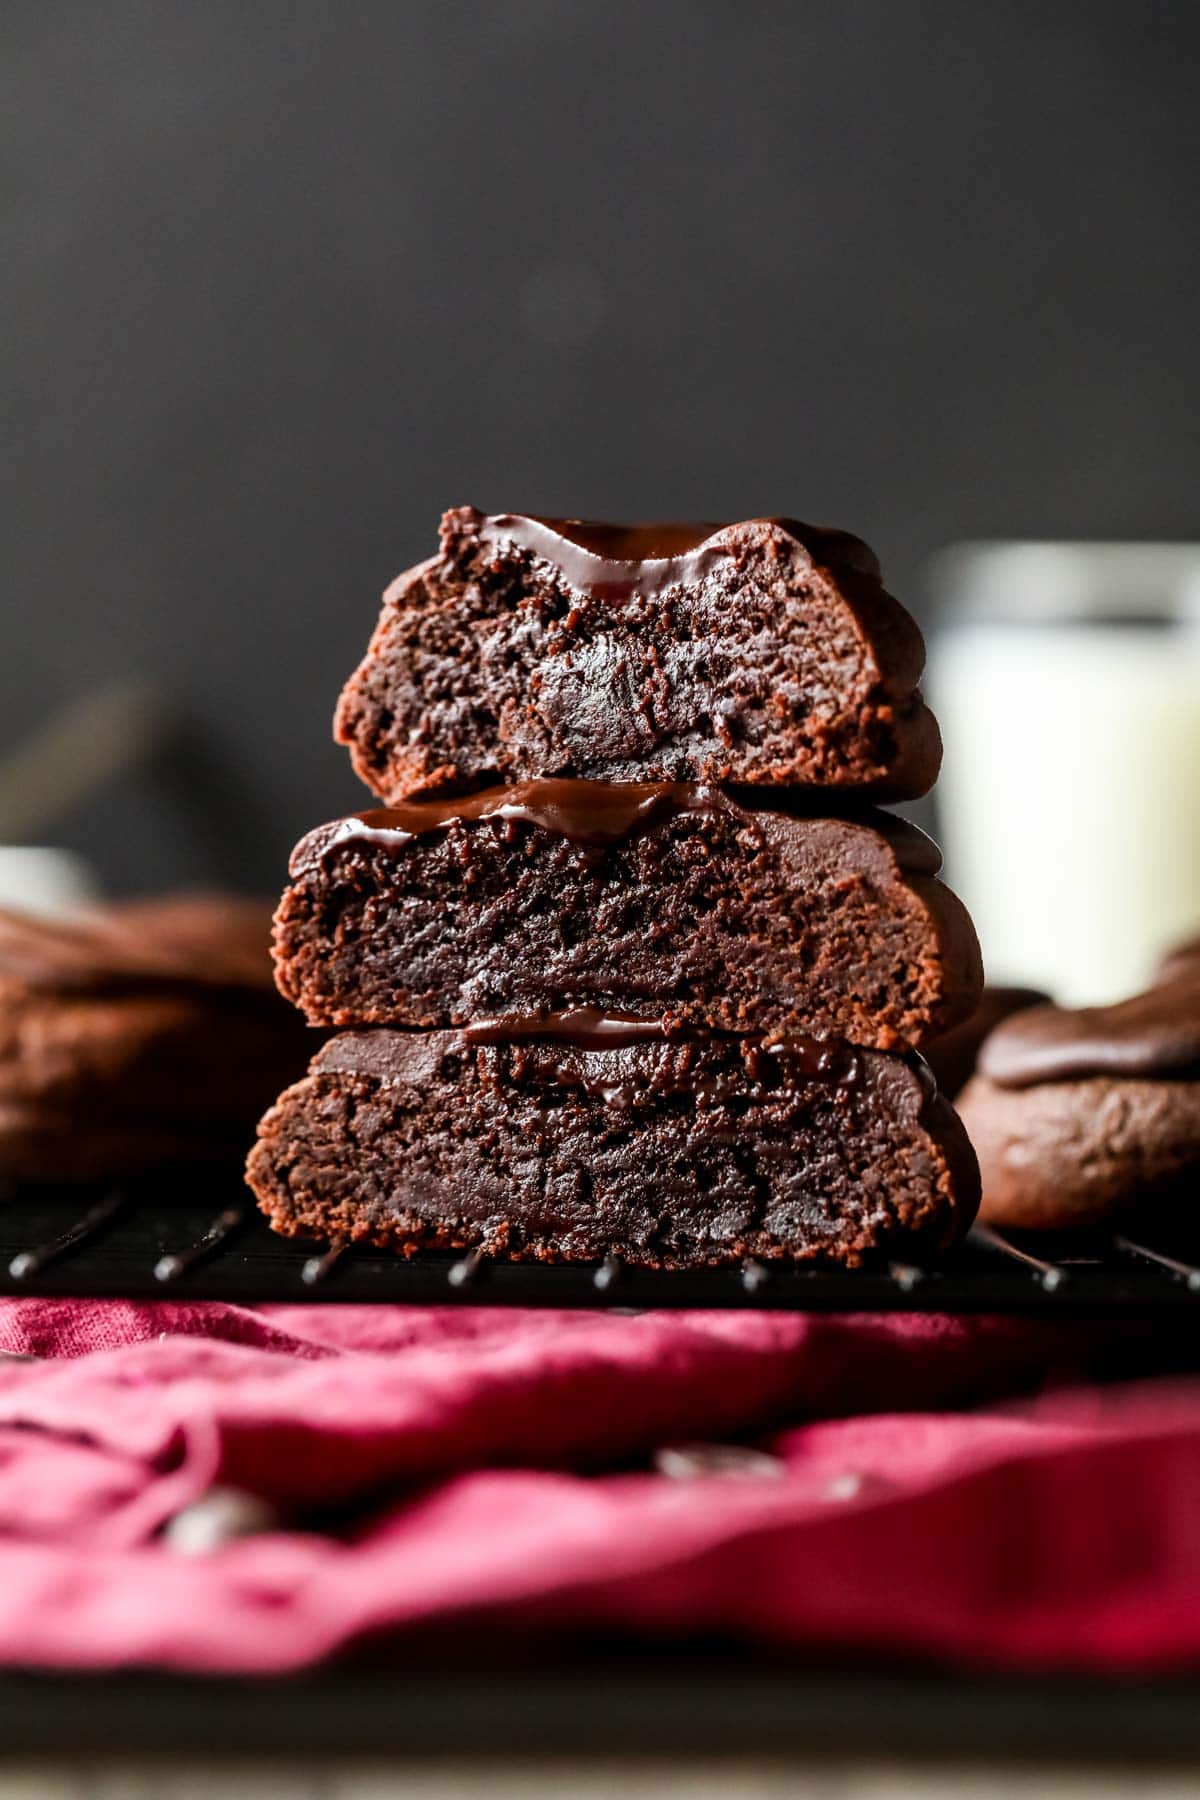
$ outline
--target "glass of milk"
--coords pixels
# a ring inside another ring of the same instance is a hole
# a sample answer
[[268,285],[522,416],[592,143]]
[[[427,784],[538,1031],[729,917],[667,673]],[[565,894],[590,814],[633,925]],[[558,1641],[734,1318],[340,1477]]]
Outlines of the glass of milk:
[[968,544],[942,551],[927,571],[937,611],[925,687],[943,730],[946,757],[937,793],[948,876],[975,918],[990,980],[1040,986],[1068,1004],[1109,1002],[1142,986],[1160,954],[1180,939],[1200,934],[1200,545],[1013,542]]

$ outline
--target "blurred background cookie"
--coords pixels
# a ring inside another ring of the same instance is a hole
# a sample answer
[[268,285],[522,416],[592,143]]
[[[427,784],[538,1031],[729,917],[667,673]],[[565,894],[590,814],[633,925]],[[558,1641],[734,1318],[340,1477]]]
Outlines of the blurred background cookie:
[[1051,996],[1036,988],[990,985],[985,988],[977,1006],[968,1018],[940,1035],[921,1051],[936,1077],[939,1089],[947,1099],[954,1099],[974,1072],[981,1045],[1004,1019],[1026,1008],[1048,1003]]
[[1172,980],[1179,976],[1193,971],[1200,974],[1200,935],[1176,946],[1163,959],[1156,972],[1156,980],[1160,982]]
[[1200,965],[1193,965],[1142,994],[1109,1007],[1069,1010],[1051,1005],[1025,1009],[1000,1024],[981,1047],[978,1069],[956,1103],[979,1156],[983,1185],[982,1219],[1006,1227],[1055,1230],[1101,1225],[1130,1205],[1158,1210],[1193,1201],[1200,1167]]
[[173,1161],[221,1163],[242,1154],[258,1114],[280,1085],[298,1075],[315,1044],[273,989],[268,952],[270,909],[266,903],[216,894],[137,901],[93,910],[68,922],[0,911],[0,1177],[18,1181],[107,1179]]

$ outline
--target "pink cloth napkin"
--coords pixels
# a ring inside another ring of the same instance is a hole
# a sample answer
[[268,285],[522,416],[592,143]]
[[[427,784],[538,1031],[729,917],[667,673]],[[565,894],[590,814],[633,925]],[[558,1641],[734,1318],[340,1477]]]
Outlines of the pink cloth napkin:
[[[782,1646],[940,1657],[1010,1667],[1169,1668],[1200,1660],[1200,1379],[1097,1386],[1081,1380],[1097,1329],[1011,1320],[723,1313],[622,1315],[462,1308],[152,1306],[22,1300],[0,1303],[0,1350],[39,1361],[0,1360],[0,1661],[79,1668],[145,1663],[186,1669],[268,1672],[299,1668],[370,1637],[459,1631],[472,1646],[600,1626],[656,1636],[715,1631]],[[225,1487],[256,1496],[271,1528],[186,1555],[179,1527]],[[770,1451],[735,1474],[704,1474],[711,1457],[661,1457],[664,1447],[739,1441]]]

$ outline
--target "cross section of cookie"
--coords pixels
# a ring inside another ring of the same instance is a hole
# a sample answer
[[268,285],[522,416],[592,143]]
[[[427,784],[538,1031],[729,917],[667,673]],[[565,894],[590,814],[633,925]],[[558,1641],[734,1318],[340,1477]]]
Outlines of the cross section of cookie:
[[879,1049],[919,1047],[972,1012],[983,981],[978,945],[966,909],[937,878],[941,854],[924,834],[893,816],[863,808],[855,817],[831,816],[792,790],[742,789],[736,794],[697,784],[622,784],[544,779],[366,813],[317,829],[298,845],[274,932],[280,988],[318,1025],[433,1027],[581,1005],[744,1033],[792,1030],[836,1036]]
[[519,1261],[590,1261],[614,1254],[630,1266],[662,1270],[727,1265],[745,1257],[850,1266],[897,1248],[916,1255],[946,1247],[969,1226],[979,1196],[976,1162],[960,1123],[920,1063],[824,1039],[669,1038],[657,1022],[575,1013],[537,1023],[523,1040],[493,1027],[452,1032],[375,1031],[338,1035],[313,1060],[308,1077],[285,1093],[262,1121],[247,1178],[275,1229],[287,1234],[321,1238],[343,1236],[411,1255],[423,1249],[471,1248]]
[[389,588],[369,651],[342,694],[334,728],[368,787],[390,804],[421,793],[552,775],[633,782],[661,780],[795,785],[877,797],[912,797],[926,792],[937,776],[941,751],[937,725],[918,692],[925,647],[915,622],[883,588],[874,554],[856,538],[787,519],[762,518],[731,524],[616,526],[515,514],[486,515],[466,506],[444,515],[439,555],[404,574]]

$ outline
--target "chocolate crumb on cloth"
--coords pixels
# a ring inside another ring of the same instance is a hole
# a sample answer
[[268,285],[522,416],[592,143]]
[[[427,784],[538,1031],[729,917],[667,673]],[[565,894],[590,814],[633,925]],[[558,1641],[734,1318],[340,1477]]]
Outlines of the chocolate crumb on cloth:
[[982,1165],[984,1220],[1016,1228],[1057,1230],[1101,1225],[1131,1206],[1184,1219],[1193,1212],[1200,1169],[1200,968],[1192,968],[1130,999],[1109,1007],[1069,1010],[1048,1005],[1021,1012],[998,1027],[982,1047],[978,1071],[957,1103]]
[[672,1037],[655,1021],[612,1018],[585,1011],[531,1020],[522,1039],[513,1021],[452,1032],[351,1031],[332,1039],[262,1121],[248,1176],[274,1228],[293,1236],[343,1235],[410,1254],[425,1248],[472,1248],[519,1261],[599,1260],[610,1253],[634,1268],[681,1269],[781,1258],[856,1266],[870,1253],[943,1249],[970,1224],[979,1194],[975,1159],[961,1125],[918,1061],[812,1038]]
[[917,797],[935,781],[942,753],[937,725],[918,692],[925,645],[911,616],[883,588],[874,554],[855,537],[785,519],[756,519],[734,524],[620,526],[460,508],[444,515],[439,555],[400,576],[388,590],[369,651],[342,694],[334,729],[367,786],[390,805],[421,792],[471,789],[497,780],[559,775],[633,782],[665,780],[815,786],[882,797]]
[[303,1067],[314,1040],[273,991],[268,950],[269,908],[263,902],[216,895],[190,895],[113,905],[65,922],[0,911],[0,1177],[18,1181],[111,1179],[163,1164],[232,1162],[243,1152],[263,1104]]
[[915,827],[874,809],[839,819],[793,790],[741,790],[737,797],[707,786],[545,780],[491,788],[475,795],[369,812],[316,829],[298,845],[274,931],[279,986],[317,1025],[443,1027],[510,1013],[583,1006],[738,1031],[803,1030],[883,1049],[919,1048],[973,1011],[983,973],[973,926],[959,900],[937,878],[941,852]]

